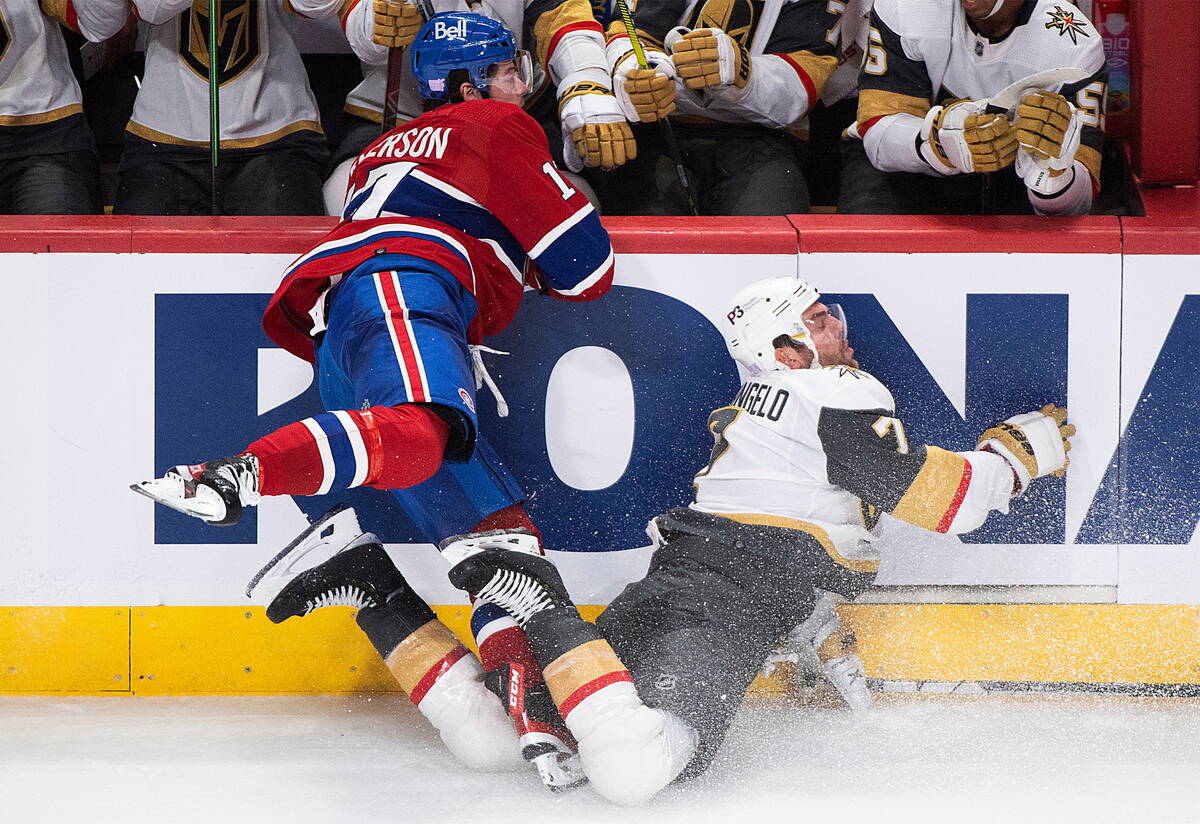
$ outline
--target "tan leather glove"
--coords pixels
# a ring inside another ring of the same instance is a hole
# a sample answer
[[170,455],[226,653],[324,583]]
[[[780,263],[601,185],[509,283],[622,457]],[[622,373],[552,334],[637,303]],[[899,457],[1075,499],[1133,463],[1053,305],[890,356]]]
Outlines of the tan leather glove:
[[373,0],[373,32],[372,39],[376,44],[391,48],[405,48],[412,43],[418,31],[425,21],[419,10],[406,0]]
[[719,29],[697,29],[671,40],[672,59],[679,75],[690,89],[696,89],[732,85],[740,89],[745,87],[751,75],[752,63],[749,53],[735,40]]

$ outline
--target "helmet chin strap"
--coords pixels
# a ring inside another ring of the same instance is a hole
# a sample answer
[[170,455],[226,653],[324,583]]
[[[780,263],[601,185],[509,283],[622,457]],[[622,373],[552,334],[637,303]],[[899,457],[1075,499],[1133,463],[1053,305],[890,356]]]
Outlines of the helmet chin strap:
[[986,15],[981,19],[985,20],[990,18],[997,14],[1004,6],[1006,4],[1006,0],[997,0],[997,1],[992,10]]

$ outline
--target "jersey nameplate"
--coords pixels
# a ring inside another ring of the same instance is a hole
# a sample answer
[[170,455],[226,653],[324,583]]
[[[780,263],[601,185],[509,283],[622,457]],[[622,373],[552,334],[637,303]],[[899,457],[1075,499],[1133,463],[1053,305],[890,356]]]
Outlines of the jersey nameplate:
[[742,387],[733,401],[733,405],[742,409],[748,414],[760,417],[764,417],[771,421],[778,421],[787,405],[790,395],[787,390],[774,386],[752,382],[746,382]]

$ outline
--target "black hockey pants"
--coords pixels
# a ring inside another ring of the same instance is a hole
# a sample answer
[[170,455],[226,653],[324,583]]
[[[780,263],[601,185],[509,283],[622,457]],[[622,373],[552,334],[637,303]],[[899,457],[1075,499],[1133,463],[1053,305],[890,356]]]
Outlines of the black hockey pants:
[[688,509],[676,509],[657,519],[665,542],[655,553],[645,578],[629,585],[598,618],[597,625],[633,675],[638,694],[647,705],[672,711],[699,731],[700,741],[696,754],[679,778],[698,776],[711,763],[746,692],[766,658],[781,637],[810,615],[815,601],[814,586],[853,597],[869,585],[874,575],[853,572],[833,561],[815,538],[798,530],[745,524]]

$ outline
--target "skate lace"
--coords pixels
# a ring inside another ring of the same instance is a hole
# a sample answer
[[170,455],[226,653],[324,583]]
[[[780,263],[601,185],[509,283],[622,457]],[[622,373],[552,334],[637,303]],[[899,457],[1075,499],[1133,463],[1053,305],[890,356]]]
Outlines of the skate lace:
[[343,585],[326,591],[312,599],[307,600],[303,614],[306,615],[317,609],[330,606],[352,606],[359,609],[370,606],[377,606],[374,600],[361,588],[351,585]]
[[230,461],[217,469],[218,473],[223,473],[234,485],[240,501],[243,505],[255,505],[262,499],[258,492],[258,462],[255,456],[247,454]]
[[502,569],[497,571],[492,578],[477,594],[477,599],[481,601],[489,601],[507,611],[522,628],[534,614],[554,607],[554,601],[540,582],[524,574]]

